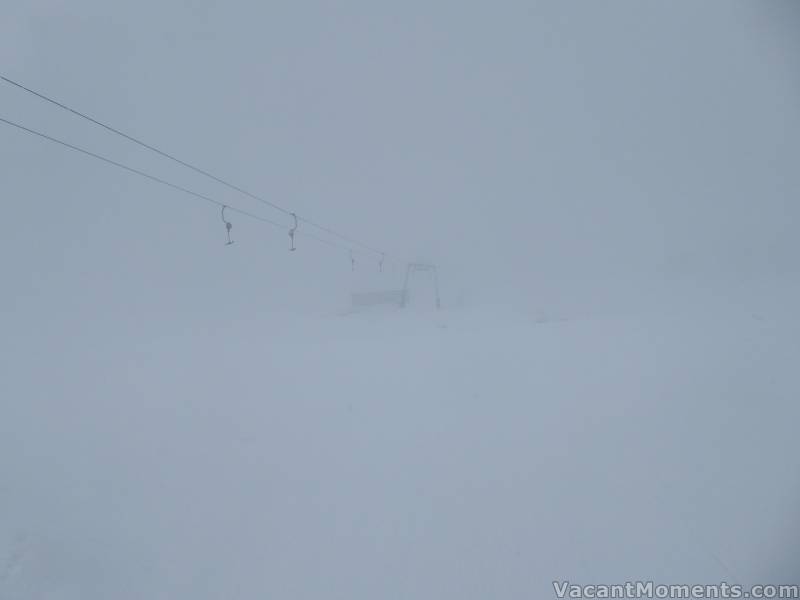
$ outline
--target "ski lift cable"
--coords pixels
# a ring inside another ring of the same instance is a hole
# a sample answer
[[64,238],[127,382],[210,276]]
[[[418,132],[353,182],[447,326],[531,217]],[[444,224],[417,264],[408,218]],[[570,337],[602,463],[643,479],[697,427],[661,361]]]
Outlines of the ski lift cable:
[[[246,196],[262,203],[288,216],[295,216],[294,212],[248,191],[188,162],[182,160],[143,141],[64,104],[42,93],[27,87],[7,77],[0,75],[1,80],[60,108],[73,114],[145,148],[215,181]],[[296,215],[297,220],[366,250],[379,254],[386,254],[371,246],[317,223],[306,217]]]
[[[0,122],[45,140],[106,163],[175,190],[213,204],[219,207],[270,225],[282,230],[287,229],[284,225],[275,221],[222,202],[211,197],[174,183],[136,168],[127,165],[28,127],[16,122],[0,117]],[[353,249],[324,238],[306,232],[298,231],[296,235],[301,235],[344,251],[352,252]]]

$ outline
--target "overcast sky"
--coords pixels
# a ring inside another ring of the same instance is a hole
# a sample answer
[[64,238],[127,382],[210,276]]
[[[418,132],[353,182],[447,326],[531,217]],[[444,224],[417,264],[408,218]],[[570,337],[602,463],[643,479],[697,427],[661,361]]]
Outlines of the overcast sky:
[[[693,1],[537,2],[474,3],[454,2],[137,2],[12,0],[6,3],[0,33],[3,73],[279,204],[406,260],[420,257],[440,263],[458,290],[475,286],[541,292],[570,282],[612,277],[616,280],[697,271],[736,275],[795,268],[798,206],[798,11],[794,2]],[[236,309],[247,297],[291,307],[322,295],[333,304],[352,287],[349,258],[311,240],[300,240],[300,252],[288,255],[286,232],[234,217],[234,248],[221,247],[225,231],[215,208],[3,126],[0,131],[6,228],[1,242],[9,280],[32,305],[54,292],[80,303],[88,288],[106,302],[93,302],[92,310],[173,310],[198,296],[231,293],[215,307]],[[4,83],[0,88],[2,115],[288,225],[285,216],[151,155]],[[363,280],[376,269],[374,256],[358,255],[361,288],[397,287],[396,279]]]

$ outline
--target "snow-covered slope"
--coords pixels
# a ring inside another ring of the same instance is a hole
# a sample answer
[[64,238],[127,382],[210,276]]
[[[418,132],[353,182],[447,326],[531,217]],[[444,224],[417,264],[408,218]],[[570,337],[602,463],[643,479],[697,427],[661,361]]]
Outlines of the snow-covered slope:
[[589,583],[654,579],[667,583],[751,582],[792,572],[800,464],[796,443],[800,319],[795,316],[797,289],[787,289],[768,302],[729,298],[628,315],[543,321],[535,313],[470,309],[315,317],[263,316],[197,330],[176,325],[157,332],[113,329],[90,339],[62,339],[49,349],[32,342],[4,360],[0,448],[0,599],[206,598],[553,598],[552,579]]

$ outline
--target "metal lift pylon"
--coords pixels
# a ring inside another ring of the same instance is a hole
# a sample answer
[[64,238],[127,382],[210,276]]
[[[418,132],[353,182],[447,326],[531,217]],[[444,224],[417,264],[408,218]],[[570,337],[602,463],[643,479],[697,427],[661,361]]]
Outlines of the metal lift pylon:
[[407,266],[403,287],[401,307],[407,306],[409,299],[409,284],[411,276],[414,272],[425,271],[432,272],[434,281],[436,308],[439,309],[441,305],[440,300],[438,274],[437,266],[427,263],[409,263]]

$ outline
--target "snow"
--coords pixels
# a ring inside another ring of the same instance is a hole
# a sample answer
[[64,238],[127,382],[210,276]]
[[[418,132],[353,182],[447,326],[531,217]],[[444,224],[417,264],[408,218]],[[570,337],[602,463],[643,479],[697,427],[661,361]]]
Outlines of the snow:
[[0,599],[114,599],[136,598],[550,598],[555,578],[590,584],[652,579],[664,583],[755,582],[792,573],[800,463],[794,438],[799,415],[797,286],[777,284],[759,293],[665,299],[656,309],[544,319],[539,309],[467,306],[436,311],[415,310],[343,315],[242,315],[200,327],[191,319],[145,328],[116,324],[82,338],[33,333],[3,358],[0,440]]

